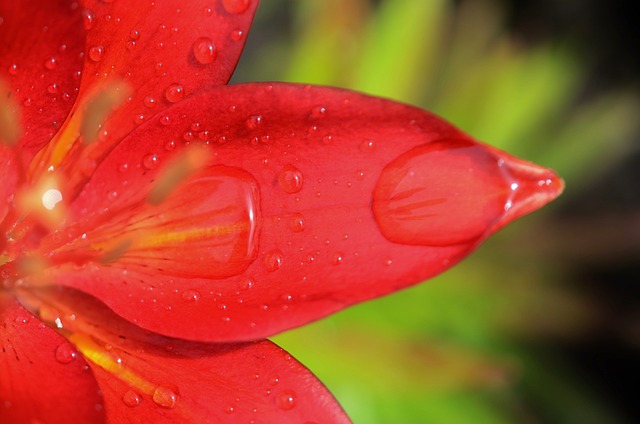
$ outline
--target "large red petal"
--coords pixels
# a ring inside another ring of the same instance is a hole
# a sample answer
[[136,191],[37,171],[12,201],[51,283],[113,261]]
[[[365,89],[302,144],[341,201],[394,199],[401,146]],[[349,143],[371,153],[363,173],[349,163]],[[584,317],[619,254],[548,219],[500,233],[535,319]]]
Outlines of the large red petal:
[[50,140],[64,122],[74,103],[80,82],[79,78],[83,60],[81,54],[84,49],[84,36],[81,21],[81,11],[77,3],[69,0],[33,1],[17,1],[3,0],[0,3],[0,80],[4,80],[13,88],[17,100],[22,109],[22,119],[23,137],[21,141],[23,151],[33,154],[41,147]]
[[73,321],[62,319],[59,324],[70,332],[70,339],[76,342],[79,350],[95,359],[90,363],[104,397],[106,419],[110,423],[177,423],[263,422],[267,423],[294,422],[342,423],[349,421],[331,394],[309,371],[279,347],[268,341],[240,344],[203,344],[166,338],[143,330],[120,318],[94,299],[75,291],[36,291],[39,297],[62,312],[61,316],[73,316]]
[[[501,226],[555,198],[561,190],[561,183],[554,173],[475,142],[444,121],[417,108],[340,90],[295,85],[254,85],[221,87],[168,109],[170,125],[160,116],[135,132],[113,151],[71,208],[73,231],[60,231],[45,241],[47,253],[60,243],[59,255],[79,255],[74,263],[52,269],[51,280],[93,294],[130,321],[162,334],[202,340],[238,340],[259,338],[313,320],[351,304],[415,284],[450,267]],[[190,215],[192,224],[202,231],[183,231],[183,222],[148,205],[138,213],[133,205],[143,200],[167,163],[183,144],[211,146],[215,163],[207,170],[220,178],[208,180],[210,197],[200,196],[184,185],[166,201],[168,210],[201,198],[200,210]],[[87,260],[82,254],[102,250],[102,240],[117,237],[149,216],[160,216],[160,224],[129,252],[124,243],[110,248],[121,256],[112,261]],[[219,232],[220,249],[205,250],[194,235]],[[178,268],[176,249],[199,260],[201,265],[190,265],[189,274]],[[222,209],[237,208],[230,218],[213,224],[202,217]],[[231,193],[251,192],[254,184],[260,194],[230,203]],[[230,262],[226,271],[216,272],[221,257]],[[218,190],[222,176],[229,182],[228,189]],[[247,237],[249,223],[255,228],[254,237]]]
[[27,311],[11,296],[0,290],[0,422],[13,424],[52,423],[98,423],[104,421],[103,401],[96,380],[83,359],[70,343]]

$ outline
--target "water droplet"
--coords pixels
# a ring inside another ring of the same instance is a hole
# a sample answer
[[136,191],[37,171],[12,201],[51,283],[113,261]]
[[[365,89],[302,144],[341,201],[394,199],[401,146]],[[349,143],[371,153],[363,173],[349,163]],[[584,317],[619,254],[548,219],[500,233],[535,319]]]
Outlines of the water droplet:
[[277,407],[283,410],[289,410],[293,409],[296,405],[297,401],[295,392],[290,390],[286,390],[276,395],[275,400]]
[[93,11],[89,10],[90,9],[85,9],[82,14],[82,20],[84,28],[87,31],[93,28],[96,22],[96,17]]
[[171,121],[171,120],[170,116],[166,115],[165,115],[160,118],[160,123],[165,126],[166,126],[170,125]]
[[44,63],[44,67],[49,70],[51,70],[55,69],[57,65],[57,61],[55,57],[49,57]]
[[95,62],[99,62],[102,58],[104,53],[104,47],[100,45],[92,46],[89,50],[88,55],[91,60]]
[[303,176],[301,171],[297,168],[290,164],[284,166],[279,175],[278,180],[280,186],[286,193],[293,194],[298,192],[302,189],[303,183]]
[[52,83],[47,87],[47,91],[51,94],[56,94],[58,91],[58,87],[57,83]]
[[294,213],[291,218],[290,221],[290,227],[293,232],[301,232],[305,229],[304,217],[302,214],[298,213]]
[[[23,325],[29,323],[30,319],[29,316],[25,315],[23,316],[19,316],[15,318],[15,323],[17,324],[21,324]],[[9,278],[9,274],[4,269],[3,272],[2,278],[8,279]],[[10,283],[6,285],[3,285],[3,287],[8,288],[10,288],[11,284]]]
[[166,142],[164,146],[167,151],[171,151],[176,149],[175,148],[177,147],[177,142],[174,140],[168,140],[170,141]]
[[310,117],[318,119],[324,117],[326,113],[326,108],[322,106],[316,106],[311,110]]
[[166,98],[169,102],[174,103],[180,100],[184,97],[184,89],[182,85],[177,84],[173,83],[175,84],[171,84],[165,91],[165,94]]
[[283,255],[282,251],[278,249],[275,249],[266,254],[264,258],[264,263],[268,271],[273,272],[278,270],[281,268],[283,261]]
[[242,30],[238,29],[236,29],[231,32],[230,36],[233,41],[240,41],[244,37],[244,33]]
[[140,34],[138,30],[134,29],[132,29],[129,34],[130,38],[133,40],[138,40],[140,36]]
[[157,106],[157,102],[154,98],[150,96],[146,96],[143,102],[146,107],[150,108],[154,108]]
[[222,0],[223,6],[227,12],[234,14],[238,14],[243,12],[247,10],[250,4],[250,0]]
[[134,123],[138,125],[140,125],[144,122],[145,118],[146,117],[142,114],[138,114],[134,116]]
[[329,135],[327,135],[323,137],[323,143],[326,145],[331,144],[333,140],[333,136]]
[[361,143],[360,147],[361,151],[366,152],[372,152],[375,148],[375,144],[373,140],[365,140]]
[[130,407],[134,407],[138,406],[141,402],[141,398],[139,394],[132,390],[128,390],[123,396],[123,401],[126,406]]
[[212,63],[216,59],[217,55],[217,50],[215,45],[211,39],[207,37],[200,37],[193,43],[192,49],[194,56],[197,61],[202,64],[207,64]]
[[249,129],[254,129],[261,125],[262,123],[262,116],[260,115],[253,115],[246,119],[246,127]]
[[16,75],[18,72],[18,67],[16,63],[10,65],[8,71],[10,75]]
[[228,405],[224,410],[225,413],[228,414],[233,414],[237,411],[236,410],[234,405]]
[[58,362],[62,364],[66,364],[70,363],[77,357],[78,353],[74,346],[67,342],[62,343],[64,344],[59,345],[56,349],[55,353],[55,357]]
[[178,395],[170,389],[166,387],[159,386],[155,390],[152,397],[153,401],[159,406],[165,408],[170,409],[174,408],[178,399]]
[[335,252],[337,253],[333,253],[331,257],[331,263],[334,265],[339,265],[343,262],[344,254],[340,252]]
[[198,302],[200,299],[200,294],[198,291],[194,290],[187,290],[182,293],[182,297],[184,301],[192,303]]
[[142,163],[145,168],[149,170],[156,168],[159,163],[159,159],[157,155],[158,154],[153,153],[146,156],[145,156]]
[[127,163],[122,163],[121,165],[120,163],[118,170],[123,173],[128,171],[129,169],[129,164]]

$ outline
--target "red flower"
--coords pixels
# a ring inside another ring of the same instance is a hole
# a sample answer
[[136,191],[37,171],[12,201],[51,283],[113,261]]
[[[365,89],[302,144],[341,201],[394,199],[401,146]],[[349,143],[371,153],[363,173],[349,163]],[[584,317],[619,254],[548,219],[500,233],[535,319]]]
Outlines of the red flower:
[[0,422],[146,422],[295,421],[340,422],[348,420],[330,394],[306,369],[269,341],[254,341],[319,318],[347,306],[422,281],[452,266],[498,228],[554,199],[563,187],[554,173],[478,143],[435,116],[413,107],[337,89],[285,84],[254,84],[226,86],[244,43],[258,0],[168,1],[61,0],[20,2],[1,0],[0,5],[0,174],[0,267],[2,282],[0,289]]

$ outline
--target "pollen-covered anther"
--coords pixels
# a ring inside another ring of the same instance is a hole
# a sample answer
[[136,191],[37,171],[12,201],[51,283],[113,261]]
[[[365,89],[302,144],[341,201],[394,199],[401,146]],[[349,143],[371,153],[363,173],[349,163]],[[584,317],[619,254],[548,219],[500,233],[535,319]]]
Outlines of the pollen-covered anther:
[[67,214],[67,210],[65,206],[63,190],[58,178],[54,175],[47,175],[35,182],[33,185],[22,188],[16,195],[16,205],[21,216],[29,216],[51,229],[55,228],[61,224]]
[[114,246],[109,249],[101,256],[98,259],[99,262],[106,265],[116,262],[129,251],[134,241],[130,238],[126,238],[118,241]]
[[0,144],[11,146],[15,145],[22,133],[20,124],[21,120],[20,115],[20,110],[18,104],[13,96],[13,92],[7,84],[0,80]]
[[113,81],[98,89],[89,99],[86,103],[82,112],[80,127],[80,133],[83,143],[90,144],[97,140],[100,131],[107,117],[129,97],[131,90],[128,84],[123,81]]
[[210,149],[203,146],[193,145],[183,150],[174,157],[160,173],[157,180],[149,192],[146,200],[153,205],[157,205],[165,201],[170,194],[184,181],[190,176],[208,164],[212,156]]

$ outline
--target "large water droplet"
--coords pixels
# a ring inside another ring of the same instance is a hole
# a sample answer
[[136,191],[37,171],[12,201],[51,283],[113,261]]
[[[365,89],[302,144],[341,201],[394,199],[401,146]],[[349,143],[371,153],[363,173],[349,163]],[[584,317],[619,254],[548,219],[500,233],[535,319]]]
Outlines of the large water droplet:
[[211,39],[207,37],[200,37],[193,43],[192,49],[194,56],[197,61],[202,64],[208,64],[213,62],[216,58],[217,54],[217,50],[215,45]]
[[96,22],[96,17],[93,11],[89,10],[90,9],[85,9],[82,14],[82,20],[84,28],[84,29],[88,31],[94,27]]
[[284,166],[279,175],[278,180],[280,186],[286,193],[293,194],[298,192],[302,189],[303,183],[303,176],[301,171],[296,167],[290,164]]
[[237,14],[241,13],[247,10],[250,4],[250,0],[222,0],[222,4],[226,11],[230,13]]
[[249,129],[254,129],[261,125],[262,123],[262,116],[258,115],[253,115],[249,117],[248,117],[245,123],[246,123],[246,127]]
[[104,47],[100,45],[96,45],[91,47],[88,52],[88,55],[91,60],[95,62],[99,62],[102,58],[104,53]]
[[158,166],[159,162],[159,158],[157,154],[153,153],[149,154],[143,158],[143,162],[142,163],[145,168],[149,170],[155,169]]
[[382,234],[391,241],[404,244],[442,246],[473,242],[482,236],[503,213],[505,203],[509,195],[509,187],[505,182],[500,171],[497,158],[484,146],[465,140],[443,140],[414,148],[396,158],[383,169],[374,191],[372,209]]
[[170,409],[174,408],[178,399],[178,395],[172,390],[166,387],[160,386],[155,389],[152,397],[153,401],[159,406],[165,408]]

